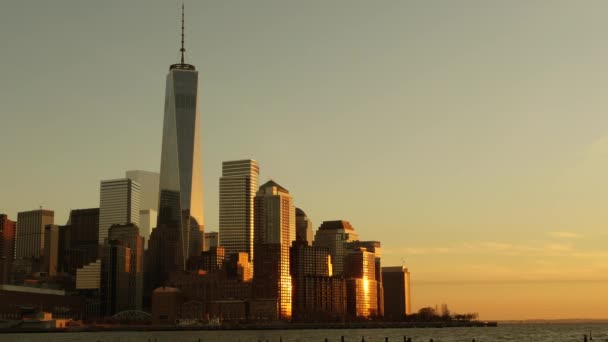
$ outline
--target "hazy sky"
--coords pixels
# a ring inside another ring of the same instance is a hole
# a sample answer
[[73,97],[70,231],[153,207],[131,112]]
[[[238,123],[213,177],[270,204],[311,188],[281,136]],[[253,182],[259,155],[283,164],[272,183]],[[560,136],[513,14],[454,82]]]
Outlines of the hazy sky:
[[[464,1],[250,0],[186,1],[186,60],[199,69],[206,230],[218,230],[218,181],[223,160],[254,158],[260,162],[262,182],[272,178],[289,190],[317,227],[323,220],[348,219],[363,238],[382,241],[384,265],[399,265],[403,257],[412,272],[414,309],[445,302],[458,312],[479,311],[483,319],[564,318],[606,318],[608,303],[608,53],[608,1]],[[55,210],[58,223],[64,224],[70,209],[99,206],[99,180],[122,177],[127,169],[159,170],[165,78],[169,65],[178,61],[180,1],[3,1],[0,9],[0,210],[16,220],[16,212],[42,206]]]

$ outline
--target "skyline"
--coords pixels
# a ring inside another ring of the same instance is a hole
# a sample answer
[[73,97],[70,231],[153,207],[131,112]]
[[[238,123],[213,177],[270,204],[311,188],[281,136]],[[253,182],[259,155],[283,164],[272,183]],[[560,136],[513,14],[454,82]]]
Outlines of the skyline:
[[[601,30],[599,8],[538,4],[493,9],[474,1],[478,12],[506,11],[504,22],[486,22],[480,17],[469,27],[463,17],[432,32],[423,19],[448,19],[451,10],[467,12],[450,4],[433,5],[388,3],[383,8],[357,3],[347,10],[336,4],[311,7],[302,4],[276,5],[271,10],[291,14],[292,22],[283,22],[251,4],[188,5],[187,21],[201,39],[189,42],[187,59],[200,68],[202,117],[203,167],[208,231],[218,231],[218,187],[222,161],[250,158],[260,161],[261,184],[269,177],[288,187],[296,205],[308,214],[317,229],[323,220],[343,219],[351,222],[363,240],[373,237],[383,242],[384,265],[399,265],[403,256],[412,272],[413,308],[447,302],[455,311],[479,311],[483,318],[499,319],[497,309],[508,308],[513,320],[525,303],[526,318],[588,318],[600,318],[608,298],[599,291],[608,282],[602,241],[606,241],[605,180],[608,118],[603,112],[601,65],[608,51],[591,38]],[[138,8],[134,3],[111,6],[98,13],[74,2],[63,2],[83,16],[41,32],[24,31],[33,38],[81,27],[108,29],[101,39],[77,40],[88,48],[104,44],[123,54],[103,54],[92,64],[79,59],[68,65],[34,63],[25,75],[10,58],[54,60],[68,56],[60,45],[71,36],[57,37],[57,48],[43,44],[50,54],[34,55],[23,52],[37,46],[30,40],[14,40],[14,20],[31,18],[28,29],[46,23],[36,13],[58,19],[63,12],[39,3],[30,17],[0,15],[1,41],[19,49],[8,48],[1,87],[16,90],[1,93],[2,115],[18,113],[0,138],[3,153],[16,169],[3,169],[1,184],[10,203],[3,199],[0,208],[15,220],[16,212],[36,208],[41,201],[19,197],[20,193],[43,198],[44,207],[55,211],[58,223],[73,209],[97,206],[99,180],[117,178],[132,168],[159,172],[160,152],[162,73],[168,64],[176,62],[178,36],[166,27],[174,27],[176,4],[153,3],[151,17],[142,16],[142,26],[121,36],[116,35]],[[32,146],[10,144],[36,123],[58,134],[29,136]],[[590,16],[577,36],[561,27],[568,22],[565,17],[552,17],[541,10],[564,16]],[[589,54],[559,54],[564,37]],[[402,31],[397,20],[409,10],[423,17],[404,24],[413,31]],[[238,23],[231,13],[261,31],[228,31]],[[117,71],[110,68],[123,64],[122,57],[150,62]],[[72,77],[83,75],[101,83],[97,88],[92,82],[74,89]],[[304,30],[314,15],[326,38]],[[424,49],[404,49],[385,40],[403,35],[410,39],[402,44]],[[349,32],[335,24],[332,10],[342,10]],[[472,51],[459,50],[447,37],[468,38],[460,42]],[[284,35],[267,26],[264,20],[287,27]],[[538,308],[555,302],[556,317]],[[68,95],[43,85],[58,81]],[[57,115],[52,123],[40,110],[27,112],[37,107]],[[506,58],[504,45],[523,48]],[[102,132],[73,132],[92,124]],[[304,44],[290,45],[289,33],[302,39]],[[118,30],[104,26],[110,12]],[[65,84],[51,75],[66,70]],[[496,298],[497,289],[514,292],[504,298]],[[116,80],[135,80],[139,86],[132,87]],[[484,309],[485,301],[505,299]],[[259,54],[234,54],[239,48]],[[515,292],[511,287],[529,289],[532,293]],[[41,96],[35,101],[26,101],[33,92]],[[360,47],[356,35],[369,38]],[[521,19],[522,29],[507,19]],[[20,84],[35,75],[37,83]],[[133,31],[142,35],[137,48]],[[142,123],[149,123],[147,133],[140,131]],[[271,58],[263,52],[272,52],[283,58]],[[456,286],[465,292],[446,293]],[[483,23],[488,32],[474,31]],[[565,96],[577,90],[577,99]],[[565,87],[559,80],[573,82]],[[436,102],[437,92],[445,96]],[[377,67],[383,60],[388,68]],[[462,120],[452,117],[452,109]]]

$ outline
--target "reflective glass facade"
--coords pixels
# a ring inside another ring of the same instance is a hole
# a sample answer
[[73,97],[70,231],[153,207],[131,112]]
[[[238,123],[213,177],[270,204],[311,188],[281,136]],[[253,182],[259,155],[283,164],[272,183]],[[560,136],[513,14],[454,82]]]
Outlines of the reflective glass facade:
[[165,110],[163,131],[159,196],[158,226],[164,225],[169,226],[178,231],[179,241],[178,264],[184,270],[189,256],[199,255],[203,247],[204,221],[203,210],[202,166],[200,136],[200,117],[197,98],[198,88],[198,72],[191,68],[184,68],[172,67],[168,73],[166,84]]

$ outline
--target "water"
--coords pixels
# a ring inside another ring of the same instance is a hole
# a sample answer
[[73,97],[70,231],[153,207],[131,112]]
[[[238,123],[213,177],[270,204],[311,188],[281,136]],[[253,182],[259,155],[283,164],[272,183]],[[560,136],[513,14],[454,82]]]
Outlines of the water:
[[510,324],[492,328],[483,328],[399,329],[304,330],[248,331],[202,331],[126,332],[101,332],[26,334],[0,334],[0,342],[47,342],[51,341],[74,342],[132,342],[198,342],[199,338],[201,342],[254,342],[261,341],[278,342],[281,337],[283,342],[324,342],[326,337],[331,342],[338,342],[343,335],[346,342],[360,342],[363,336],[366,342],[384,342],[387,336],[390,342],[402,342],[404,336],[411,337],[413,342],[428,342],[431,338],[436,342],[470,342],[473,338],[478,342],[501,341],[550,342],[583,341],[583,335],[591,332],[593,336],[593,342],[608,342],[608,324]]

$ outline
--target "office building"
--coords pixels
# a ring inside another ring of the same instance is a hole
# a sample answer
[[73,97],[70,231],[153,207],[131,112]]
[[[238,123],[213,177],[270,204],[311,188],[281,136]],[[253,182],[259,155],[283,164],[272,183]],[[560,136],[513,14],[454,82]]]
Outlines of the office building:
[[236,279],[243,282],[249,282],[253,277],[253,268],[250,261],[247,253],[241,252],[235,252],[226,254],[224,266],[228,279]]
[[[143,259],[144,243],[143,238],[139,234],[138,226],[131,224],[125,225],[114,225],[110,228],[109,235],[109,241],[116,241],[122,246],[126,247],[129,254],[126,257],[126,261],[129,263],[127,271],[128,275],[128,292],[129,294],[127,302],[123,304],[130,309],[137,310],[142,310],[144,271]],[[117,247],[116,251],[123,249]]]
[[320,278],[330,278],[332,275],[331,257],[327,248],[309,246],[306,240],[297,240],[292,243],[290,250],[290,274],[292,278],[292,310],[293,320],[298,321],[309,321],[313,320],[317,317],[325,317],[327,312],[321,310],[332,306],[326,302],[329,296],[323,296],[319,290],[323,289],[324,281]]
[[219,233],[217,232],[206,232],[204,235],[204,241],[205,239],[204,247],[204,251],[207,251],[211,249],[209,248],[220,246],[219,241]]
[[145,242],[144,247],[146,250],[148,247],[148,243],[152,231],[155,227],[157,222],[157,212],[152,209],[145,209],[140,211],[140,224],[139,226],[140,234],[144,239]]
[[65,268],[70,275],[75,275],[76,270],[88,264],[96,261],[98,257],[99,241],[99,220],[100,212],[99,208],[89,208],[85,209],[77,209],[71,210],[69,218],[68,225],[64,228],[69,241],[68,253],[68,262]]
[[303,210],[299,208],[296,208],[296,241],[305,241],[308,245],[312,245],[313,241],[313,232],[312,223]]
[[366,249],[368,253],[369,252],[374,253],[375,267],[375,279],[377,283],[377,316],[384,316],[384,293],[382,277],[382,269],[381,262],[382,252],[381,243],[378,241],[364,241],[356,240],[358,241],[347,242],[345,245],[348,254],[349,251],[355,251],[362,247]]
[[140,187],[138,183],[128,178],[118,179],[101,181],[100,192],[99,236],[98,241],[99,245],[103,245],[108,237],[109,228],[113,225],[118,224],[131,224],[139,225],[140,213]]
[[15,244],[16,222],[9,220],[7,216],[8,215],[0,214],[0,284],[5,284],[9,283],[14,255]]
[[54,211],[40,209],[31,211],[23,212],[18,213],[16,237],[15,258],[18,259],[36,259],[41,260],[44,254],[44,238],[45,226],[54,223]]
[[44,241],[44,250],[45,252],[43,258],[43,271],[49,275],[47,276],[53,277],[57,275],[60,264],[59,265],[60,260],[63,256],[63,251],[59,251],[64,244],[64,236],[63,231],[60,226],[52,224],[45,226]]
[[356,250],[349,251],[344,260],[344,276],[346,280],[347,296],[347,311],[350,317],[358,317],[369,318],[378,316],[378,302],[377,298],[378,288],[375,278],[375,258],[374,253],[369,252],[364,248],[360,248]]
[[292,197],[286,189],[273,181],[269,181],[260,187],[254,200],[254,230],[255,234],[254,245],[256,255],[254,259],[254,280],[256,284],[256,298],[262,298],[277,299],[277,316],[281,319],[290,319],[292,311],[291,302],[292,298],[290,269],[289,260],[290,254],[289,250],[291,241],[295,240],[295,210]]
[[117,240],[110,240],[100,248],[101,264],[100,291],[100,302],[101,308],[100,312],[102,316],[108,317],[122,311],[136,309],[131,305],[131,299],[130,274],[131,268],[130,256],[131,252],[130,249]]
[[344,269],[345,243],[351,241],[360,240],[352,225],[347,221],[326,221],[321,224],[315,235],[313,246],[318,247],[323,247],[328,248],[332,259],[333,269],[334,276],[342,276]]
[[[140,187],[140,206],[141,210],[148,210],[150,209],[157,213],[158,210],[160,173],[155,172],[136,170],[126,171],[126,178],[131,179],[138,183]],[[156,220],[153,225],[155,227]]]
[[222,163],[222,176],[220,179],[219,225],[220,239],[220,245],[225,248],[229,252],[245,252],[249,254],[250,261],[254,259],[254,198],[258,189],[259,167],[257,161],[249,159],[244,160],[228,161]]
[[212,247],[209,251],[201,252],[200,262],[198,268],[207,272],[211,273],[220,272],[223,268],[225,257],[225,249],[222,247]]
[[393,267],[383,267],[382,270],[384,290],[384,311],[386,319],[395,320],[402,320],[406,316],[411,314],[411,300],[410,277],[410,273],[405,266],[397,266]]
[[182,14],[182,31],[181,62],[170,66],[166,81],[165,109],[163,128],[160,174],[158,219],[157,230],[162,224],[178,230],[179,236],[178,265],[181,270],[185,270],[188,258],[192,256],[199,256],[203,248],[204,223],[203,208],[203,185],[202,172],[200,120],[198,93],[198,73],[193,65],[184,63],[184,58],[183,11]]

